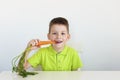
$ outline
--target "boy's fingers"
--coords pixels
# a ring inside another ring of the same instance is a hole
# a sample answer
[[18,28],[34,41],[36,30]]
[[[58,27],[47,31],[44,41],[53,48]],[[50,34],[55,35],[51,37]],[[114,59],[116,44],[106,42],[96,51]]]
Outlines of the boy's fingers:
[[35,39],[34,42],[35,42],[35,46],[39,44],[39,39]]
[[31,49],[32,50],[36,49],[40,47],[39,42],[41,41],[38,39],[32,39],[28,44],[28,46],[32,46]]
[[29,45],[34,46],[38,43],[35,41],[37,40],[33,39],[29,42]]

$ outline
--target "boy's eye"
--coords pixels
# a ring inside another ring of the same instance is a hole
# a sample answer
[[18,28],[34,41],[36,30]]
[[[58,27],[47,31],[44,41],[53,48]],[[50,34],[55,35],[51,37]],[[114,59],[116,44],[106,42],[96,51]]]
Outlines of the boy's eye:
[[56,33],[51,33],[54,35],[56,35]]
[[63,35],[65,35],[65,33],[60,33]]

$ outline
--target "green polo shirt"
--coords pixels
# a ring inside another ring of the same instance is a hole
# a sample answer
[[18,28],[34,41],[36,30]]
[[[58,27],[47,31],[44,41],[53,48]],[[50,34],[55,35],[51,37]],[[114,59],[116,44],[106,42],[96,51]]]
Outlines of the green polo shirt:
[[58,53],[54,50],[52,46],[48,46],[50,47],[41,48],[31,57],[28,59],[28,61],[31,65],[33,67],[37,67],[35,66],[41,65],[43,71],[68,71],[75,70],[83,66],[82,62],[79,57],[78,54],[73,48],[66,46],[65,47],[62,52]]

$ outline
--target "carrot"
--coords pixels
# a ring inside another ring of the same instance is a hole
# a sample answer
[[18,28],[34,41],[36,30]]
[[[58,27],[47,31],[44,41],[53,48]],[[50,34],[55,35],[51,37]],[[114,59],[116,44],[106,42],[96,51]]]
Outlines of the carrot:
[[49,44],[54,44],[56,42],[52,41],[41,41],[38,43],[39,44],[35,46],[39,46]]
[[[13,72],[17,72],[19,76],[19,75],[23,77],[27,77],[27,75],[35,75],[35,74],[38,74],[36,72],[29,72],[24,69],[24,62],[25,62],[26,55],[29,53],[32,46],[29,46],[24,51],[24,52],[17,56],[12,59],[12,70]],[[39,44],[35,46],[41,46],[41,45],[45,45],[45,44],[54,44],[55,42],[54,41],[40,41]],[[18,61],[18,64],[15,63]],[[18,60],[19,60],[19,61]]]

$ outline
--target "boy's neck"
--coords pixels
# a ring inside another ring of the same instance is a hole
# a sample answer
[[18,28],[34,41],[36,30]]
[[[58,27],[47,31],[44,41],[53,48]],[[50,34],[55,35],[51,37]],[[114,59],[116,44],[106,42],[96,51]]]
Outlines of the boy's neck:
[[57,48],[53,46],[53,47],[57,53],[58,53],[62,52],[65,46],[61,48]]

